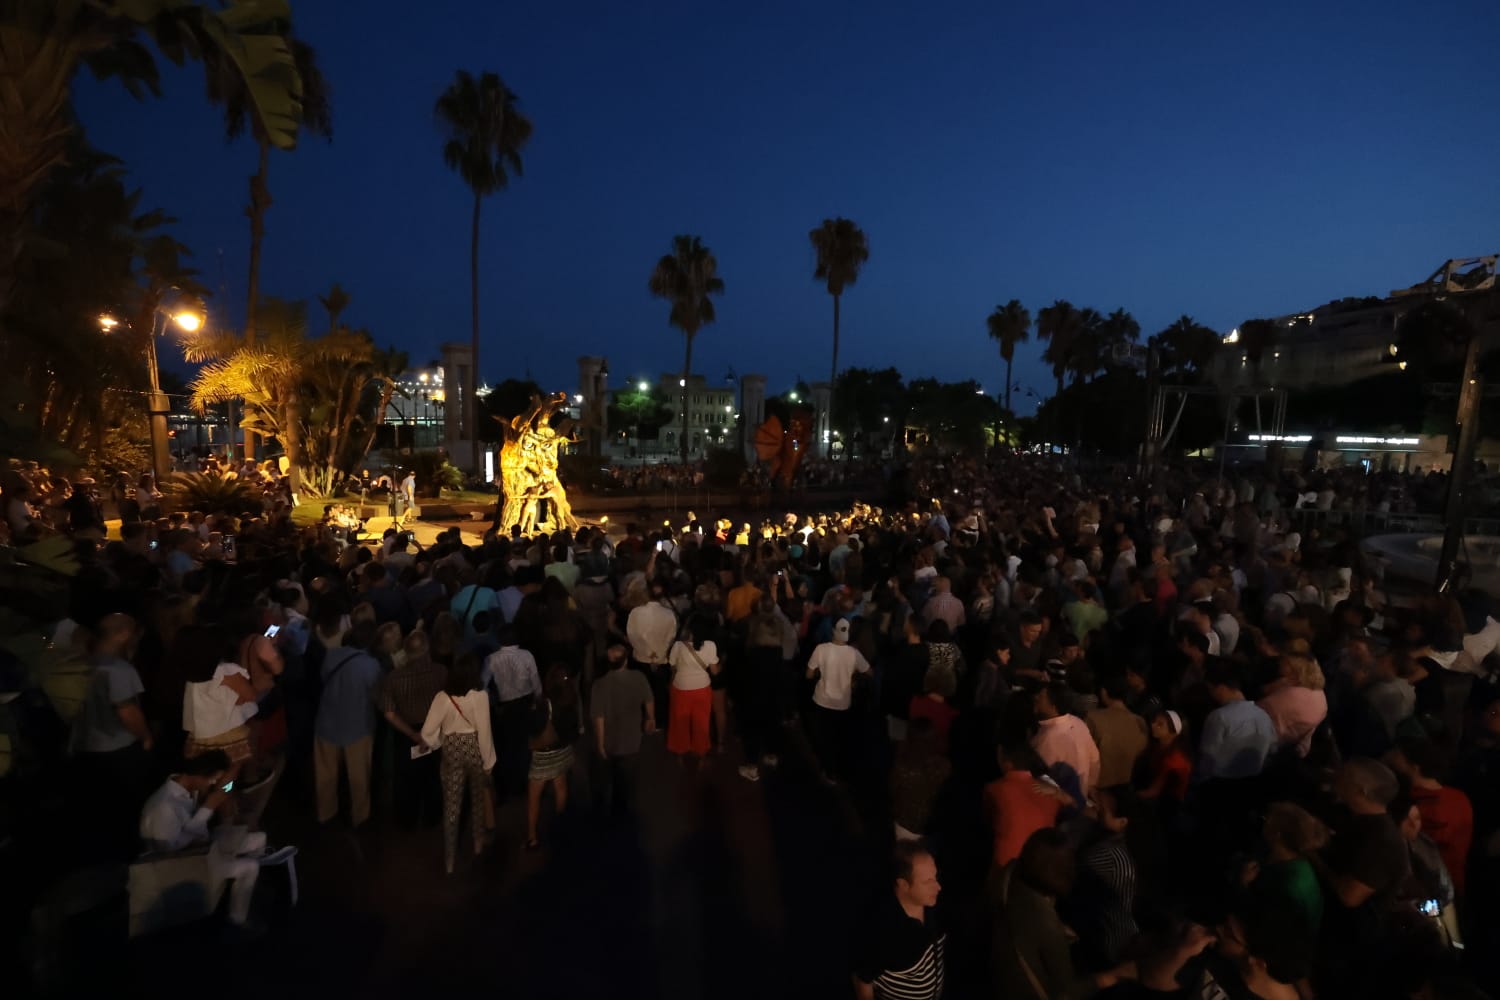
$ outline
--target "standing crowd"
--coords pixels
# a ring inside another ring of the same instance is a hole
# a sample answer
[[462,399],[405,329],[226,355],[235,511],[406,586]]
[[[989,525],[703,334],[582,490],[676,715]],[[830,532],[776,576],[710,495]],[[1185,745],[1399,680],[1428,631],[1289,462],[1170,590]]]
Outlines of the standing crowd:
[[[1044,459],[948,457],[907,470],[921,502],[750,524],[468,536],[453,528],[427,548],[394,527],[372,544],[327,524],[296,530],[281,507],[260,518],[127,522],[118,540],[78,535],[79,571],[48,638],[91,670],[64,762],[89,813],[75,855],[134,859],[212,842],[210,881],[235,891],[231,919],[244,923],[256,870],[285,860],[257,828],[277,784],[305,785],[319,821],[365,828],[388,788],[394,822],[435,829],[432,862],[455,874],[504,838],[495,810],[508,796],[524,802],[523,848],[542,852],[572,815],[639,813],[645,743],[659,732],[684,773],[754,783],[811,777],[854,806],[865,839],[891,851],[890,877],[846,941],[850,989],[858,997],[1148,997],[1476,996],[1472,982],[1491,980],[1500,929],[1500,693],[1493,668],[1500,635],[1487,595],[1399,591],[1368,570],[1352,537],[1302,537],[1277,519],[1308,491],[1306,481],[1250,475],[1235,483],[1174,473],[1148,488],[1116,470],[1084,476]],[[26,774],[51,765],[32,716],[46,707],[24,698],[7,702]],[[224,535],[253,539],[251,556],[224,552]]]

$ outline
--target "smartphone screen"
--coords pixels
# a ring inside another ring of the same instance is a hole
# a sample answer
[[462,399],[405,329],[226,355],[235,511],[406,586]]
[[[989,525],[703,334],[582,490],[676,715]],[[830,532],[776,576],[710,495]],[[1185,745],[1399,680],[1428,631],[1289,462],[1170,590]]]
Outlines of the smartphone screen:
[[279,632],[281,626],[273,624],[267,627],[264,634],[266,638],[274,638]]
[[234,787],[234,781],[229,781],[224,784],[221,788],[222,792],[228,793],[232,791]]

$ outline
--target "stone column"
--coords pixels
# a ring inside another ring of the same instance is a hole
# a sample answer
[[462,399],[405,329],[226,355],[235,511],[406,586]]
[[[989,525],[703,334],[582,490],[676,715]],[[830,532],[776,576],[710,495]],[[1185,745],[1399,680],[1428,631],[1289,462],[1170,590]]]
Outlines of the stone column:
[[599,356],[580,356],[577,361],[579,377],[577,394],[583,398],[579,405],[580,419],[585,431],[585,437],[588,453],[596,456],[605,454],[609,440],[607,415],[608,395],[607,385],[608,373],[607,359]]
[[831,454],[831,417],[830,410],[832,394],[831,382],[817,382],[812,385],[812,402],[814,410],[814,440],[811,452],[814,457],[825,458]]
[[755,434],[765,419],[766,375],[751,374],[741,377],[741,404],[739,426],[742,447],[747,461],[753,464],[757,459],[755,448]]
[[472,443],[478,415],[475,398],[471,398],[470,387],[471,349],[468,343],[450,343],[441,344],[441,364],[445,394],[443,418],[443,447],[447,450],[450,462],[470,472],[477,473],[483,469],[469,469],[472,457]]

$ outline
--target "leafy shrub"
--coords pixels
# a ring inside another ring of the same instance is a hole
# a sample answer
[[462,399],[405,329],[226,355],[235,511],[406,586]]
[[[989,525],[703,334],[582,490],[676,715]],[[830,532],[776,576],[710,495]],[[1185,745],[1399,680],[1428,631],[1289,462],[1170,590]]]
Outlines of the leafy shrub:
[[464,486],[464,476],[462,471],[448,461],[447,452],[440,450],[424,450],[415,452],[410,459],[419,495],[430,498],[439,498],[442,489],[459,490]]
[[206,473],[177,473],[166,483],[166,491],[178,508],[207,512],[222,511],[238,514],[254,510],[261,504],[246,483],[232,473],[221,475]]

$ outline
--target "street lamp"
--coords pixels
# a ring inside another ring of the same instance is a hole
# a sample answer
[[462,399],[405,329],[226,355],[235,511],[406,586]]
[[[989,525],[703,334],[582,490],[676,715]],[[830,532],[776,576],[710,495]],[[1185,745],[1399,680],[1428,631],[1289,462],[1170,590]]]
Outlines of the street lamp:
[[[156,337],[165,335],[169,324],[175,324],[186,333],[195,333],[203,327],[203,317],[197,313],[185,310],[171,313],[157,306],[153,318],[153,328],[149,337],[147,354],[149,381],[148,406],[149,426],[154,475],[157,482],[163,482],[171,473],[171,464],[168,442],[167,418],[170,411],[170,400],[161,389]],[[98,319],[100,328],[108,334],[121,324],[117,318],[104,313]]]

